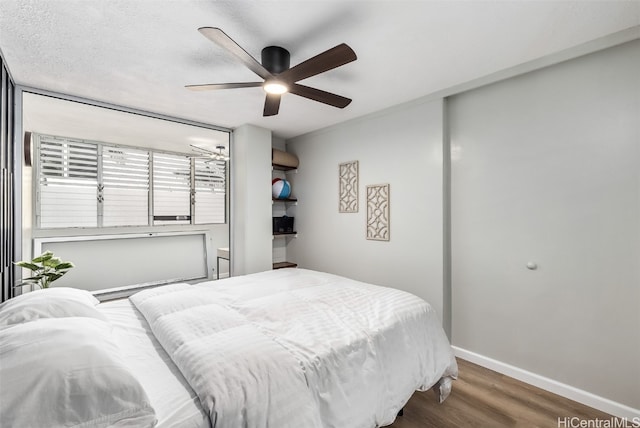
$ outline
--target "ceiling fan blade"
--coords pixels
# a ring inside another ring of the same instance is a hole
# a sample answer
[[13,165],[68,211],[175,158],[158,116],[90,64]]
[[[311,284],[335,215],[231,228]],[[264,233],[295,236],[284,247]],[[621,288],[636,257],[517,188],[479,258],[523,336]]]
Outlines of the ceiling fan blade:
[[232,83],[212,84],[190,85],[186,85],[185,88],[194,91],[216,90],[223,89],[245,88],[252,87],[259,87],[263,85],[263,82],[245,82],[241,83]]
[[289,89],[290,93],[329,105],[339,108],[344,108],[351,103],[352,100],[348,98],[321,90],[314,88],[298,84],[292,84]]
[[343,43],[328,50],[305,61],[279,74],[277,78],[291,82],[296,82],[338,67],[353,61],[357,59],[355,52],[347,45]]
[[281,95],[277,94],[267,94],[266,98],[263,112],[263,116],[273,116],[278,114],[281,99]]
[[221,29],[213,27],[202,27],[197,30],[210,40],[222,47],[232,54],[251,70],[265,80],[273,78],[272,74],[247,52],[225,33]]

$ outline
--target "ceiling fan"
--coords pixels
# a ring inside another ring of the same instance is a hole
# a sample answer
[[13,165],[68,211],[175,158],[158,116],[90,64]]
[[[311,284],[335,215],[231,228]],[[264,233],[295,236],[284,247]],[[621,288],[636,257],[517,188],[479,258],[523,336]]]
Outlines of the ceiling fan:
[[190,145],[195,154],[188,157],[199,159],[199,158],[206,159],[205,163],[213,161],[229,161],[229,156],[225,153],[226,149],[226,146],[222,144],[215,145],[215,151],[208,149],[192,144]]
[[256,87],[262,87],[267,93],[263,112],[263,116],[272,116],[278,114],[282,94],[287,92],[316,101],[339,108],[343,108],[350,104],[352,100],[348,98],[328,92],[296,83],[301,80],[308,78],[341,66],[357,59],[355,52],[347,45],[343,43],[313,57],[295,66],[290,68],[290,53],[284,48],[277,46],[269,46],[264,48],[261,53],[261,64],[219,28],[209,27],[202,27],[197,30],[210,40],[219,45],[233,55],[252,71],[262,78],[264,82],[253,82],[189,85],[185,88],[196,91]]

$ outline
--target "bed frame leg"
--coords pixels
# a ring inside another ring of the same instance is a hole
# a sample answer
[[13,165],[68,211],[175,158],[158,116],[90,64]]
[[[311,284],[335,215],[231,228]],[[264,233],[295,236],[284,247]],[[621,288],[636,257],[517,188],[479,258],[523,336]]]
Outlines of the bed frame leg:
[[400,410],[397,415],[398,417],[403,416],[404,410],[404,408],[400,409]]

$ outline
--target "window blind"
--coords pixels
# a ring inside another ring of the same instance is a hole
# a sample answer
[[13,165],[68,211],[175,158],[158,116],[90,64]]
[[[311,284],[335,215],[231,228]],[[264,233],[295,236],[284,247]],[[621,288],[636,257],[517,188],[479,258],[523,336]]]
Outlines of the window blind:
[[160,153],[153,153],[153,211],[154,225],[169,224],[191,224],[191,160],[186,156],[175,155]]
[[39,153],[39,163],[40,169],[37,202],[40,208],[36,223],[42,228],[65,227],[97,227],[98,150],[96,144],[89,144],[82,141],[46,136],[40,136]]
[[209,160],[195,158],[194,163],[195,213],[195,224],[220,223],[225,223],[226,191],[226,162],[219,160]]
[[37,162],[34,169],[37,183],[36,224],[39,228],[98,227],[226,223],[226,161],[191,158],[187,155],[161,153],[149,150],[53,136],[34,134]]
[[119,147],[103,146],[102,162],[103,206],[103,226],[149,225],[149,153],[145,151]]

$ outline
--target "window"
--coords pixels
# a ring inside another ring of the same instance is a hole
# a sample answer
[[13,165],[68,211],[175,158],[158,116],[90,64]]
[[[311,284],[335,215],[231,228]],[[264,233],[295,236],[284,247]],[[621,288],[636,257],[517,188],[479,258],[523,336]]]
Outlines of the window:
[[154,224],[191,224],[191,163],[189,157],[157,153],[153,153],[153,176],[154,208]]
[[96,202],[98,195],[98,147],[94,144],[87,144],[79,140],[65,139],[43,136],[40,140],[39,153],[40,167],[38,200],[39,204],[38,223],[41,228],[82,227],[96,227],[98,219],[98,206]]
[[177,225],[226,223],[226,162],[212,159],[190,158],[187,154],[180,155],[53,136],[34,134],[36,157],[35,173],[37,178],[36,207],[36,226],[42,228],[143,226],[173,224]]
[[195,158],[194,163],[195,217],[194,224],[221,223],[225,223],[226,189],[226,161],[220,160],[208,160]]
[[145,151],[127,148],[103,147],[102,162],[102,184],[103,226],[149,225],[149,153]]

